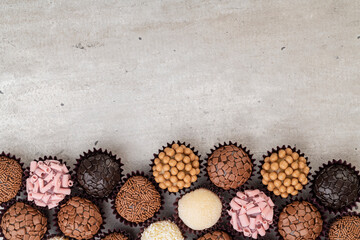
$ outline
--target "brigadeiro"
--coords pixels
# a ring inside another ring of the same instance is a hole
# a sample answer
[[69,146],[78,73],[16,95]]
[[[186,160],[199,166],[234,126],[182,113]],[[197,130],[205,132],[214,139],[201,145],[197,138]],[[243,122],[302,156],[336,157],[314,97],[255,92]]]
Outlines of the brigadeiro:
[[61,205],[59,212],[57,213],[58,225],[62,233],[66,236],[77,239],[90,239],[94,237],[94,235],[98,233],[103,222],[103,218],[99,209],[96,205],[89,200],[79,197],[71,197],[65,204]]
[[313,180],[313,186],[312,190],[317,200],[319,200],[321,204],[325,206],[328,211],[336,212],[350,208],[355,205],[359,198],[360,194],[360,178],[358,172],[349,164],[340,160],[336,161],[334,160],[320,168]]
[[221,217],[223,208],[221,199],[218,194],[206,188],[201,187],[191,191],[184,194],[178,198],[177,202],[175,203],[177,208],[176,209],[177,214],[175,217],[176,221],[182,224],[182,229],[190,231],[194,233],[200,231],[211,228],[217,224]]
[[256,188],[255,190],[246,190],[243,192],[240,191],[236,193],[236,196],[231,200],[230,205],[230,210],[228,210],[228,214],[230,215],[231,219],[230,223],[235,231],[242,232],[245,237],[250,237],[256,239],[260,236],[264,236],[272,223],[273,223],[274,211],[274,204],[272,200],[266,194]]
[[128,235],[122,232],[118,231],[113,231],[115,232],[110,232],[106,234],[102,237],[100,238],[103,240],[129,240],[129,239]]
[[160,210],[162,203],[161,195],[152,182],[146,177],[139,173],[134,173],[128,176],[124,183],[121,187],[117,194],[114,202],[115,208],[115,213],[119,214],[121,218],[131,225],[136,225],[142,223],[151,218]]
[[264,157],[262,168],[260,172],[262,177],[262,183],[267,186],[267,190],[274,193],[277,196],[281,196],[282,198],[286,198],[290,195],[295,196],[301,191],[308,182],[308,180],[310,169],[307,158],[298,150],[289,146],[287,147],[284,146],[274,149],[266,155]]
[[41,158],[39,161],[32,161],[30,165],[29,174],[30,174],[26,181],[26,188],[28,201],[34,201],[35,205],[42,207],[46,207],[51,209],[59,205],[59,204],[65,197],[71,193],[71,187],[73,186],[73,182],[70,175],[68,167],[60,160],[60,161],[55,157],[44,157],[44,159]]
[[160,220],[152,223],[144,229],[142,231],[140,236],[140,240],[170,240],[168,239],[175,240],[184,240],[184,237],[179,227],[173,222],[169,220]]
[[319,237],[322,232],[323,226],[323,220],[320,211],[311,203],[307,201],[295,201],[285,206],[280,214],[278,222],[278,229],[279,233],[283,238],[285,240],[294,240],[298,239],[309,240],[314,240]]
[[47,240],[69,240],[69,238],[64,236],[58,235],[52,235],[48,237]]
[[9,155],[11,154],[5,154],[3,151],[0,155],[0,183],[1,181],[0,188],[0,204],[5,203],[14,198],[19,192],[21,188],[23,175],[22,163],[20,163],[20,159],[18,159],[14,156]]
[[101,148],[100,150],[94,149],[93,151],[89,151],[82,156],[77,160],[76,173],[77,180],[80,185],[85,191],[89,195],[96,198],[104,198],[108,196],[113,190],[120,181],[122,176],[122,165],[120,161],[116,156],[106,150],[104,152]]
[[330,228],[328,234],[328,239],[331,240],[359,240],[360,238],[360,216],[357,214],[353,213],[351,214],[347,214],[339,217],[335,219],[335,220],[330,226]]
[[207,163],[207,173],[212,183],[221,188],[225,190],[234,189],[241,187],[251,176],[253,169],[253,163],[252,156],[250,152],[235,143],[230,142],[229,144],[220,145],[213,150],[212,150],[211,154],[208,154]]
[[25,239],[31,239],[38,240],[42,239],[47,231],[47,218],[40,211],[29,205],[22,202],[17,202],[10,207],[9,207],[3,215],[1,219],[1,226],[2,232],[6,239],[10,240]]
[[189,188],[194,182],[196,182],[200,173],[200,157],[197,152],[189,144],[178,142],[176,143],[168,144],[163,150],[159,150],[159,154],[156,155],[151,164],[152,168],[152,173],[155,180],[159,185],[160,188],[168,190],[171,193],[175,193],[180,191],[180,190]]
[[223,231],[214,231],[212,232],[206,233],[206,234],[196,240],[232,240],[232,239],[229,234]]

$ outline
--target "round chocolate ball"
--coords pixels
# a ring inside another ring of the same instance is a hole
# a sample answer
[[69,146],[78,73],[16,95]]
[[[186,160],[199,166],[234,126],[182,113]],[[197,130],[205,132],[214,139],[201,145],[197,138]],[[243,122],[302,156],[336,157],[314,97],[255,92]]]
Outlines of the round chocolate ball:
[[317,198],[327,207],[336,210],[349,205],[355,202],[359,196],[360,192],[360,181],[358,176],[355,171],[346,165],[340,164],[330,164],[321,170],[315,178],[313,190]]
[[224,189],[224,190],[235,189],[243,185],[250,177],[252,172],[253,166],[250,158],[246,152],[242,149],[234,145],[230,145],[228,146],[223,146],[218,148],[209,156],[208,161],[207,170],[210,180],[217,186]]
[[306,201],[294,201],[286,206],[281,213],[279,217],[278,226],[279,232],[283,239],[286,240],[304,239],[309,240],[315,240],[321,233],[323,226],[323,221],[320,213],[316,207],[312,204]]
[[223,206],[222,202],[219,196],[215,193],[205,188],[200,188],[192,191],[188,192],[181,196],[178,202],[177,208],[178,216],[184,224],[189,228],[193,230],[204,230],[213,227],[221,218]]
[[120,216],[130,222],[139,223],[143,222],[152,217],[153,217],[156,212],[158,212],[161,206],[161,200],[160,193],[156,189],[154,185],[145,177],[141,176],[133,176],[128,179],[120,189],[118,193],[115,201],[115,205],[116,209]]
[[127,237],[120,233],[111,233],[107,235],[103,238],[101,239],[104,240],[128,240],[128,237]]
[[42,239],[45,234],[47,230],[47,218],[38,210],[29,205],[25,204],[21,202],[17,202],[8,209],[4,214],[1,220],[1,228],[4,235],[6,239],[10,240],[25,239],[31,239],[38,240]]
[[23,172],[21,167],[19,163],[15,160],[7,157],[5,156],[0,156],[0,203],[8,202],[10,200],[16,196],[20,189],[21,188]]
[[332,224],[330,228],[328,238],[329,236],[329,240],[345,240],[343,239],[350,240],[359,240],[360,238],[360,216],[353,216],[349,215],[351,216],[344,216],[339,218],[333,223]]
[[99,231],[101,224],[102,226],[103,220],[99,208],[94,204],[90,201],[86,199],[78,197],[72,197],[69,201],[62,205],[58,213],[58,224],[60,229],[64,235],[72,238],[79,239],[88,239],[93,238],[95,234]]
[[64,236],[55,236],[48,238],[48,240],[69,240],[69,238]]
[[208,233],[197,239],[200,240],[232,240],[232,239],[226,232],[220,231],[213,231],[215,232]]
[[86,193],[94,197],[99,198],[107,197],[118,183],[121,179],[121,166],[119,161],[114,157],[109,154],[105,153],[96,152],[94,153],[90,153],[81,158],[77,173],[77,178],[79,183],[84,189]]

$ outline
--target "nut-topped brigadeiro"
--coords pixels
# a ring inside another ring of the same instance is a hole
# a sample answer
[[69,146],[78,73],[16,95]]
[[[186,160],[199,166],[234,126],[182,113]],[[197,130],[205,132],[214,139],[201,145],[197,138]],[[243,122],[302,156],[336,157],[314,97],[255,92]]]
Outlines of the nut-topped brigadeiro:
[[296,196],[298,193],[308,182],[308,176],[310,169],[308,165],[307,160],[300,152],[288,147],[283,146],[274,151],[264,158],[264,163],[263,163],[261,172],[262,178],[262,184],[267,185],[267,189],[272,192],[277,196],[281,195],[282,198],[286,198],[290,195]]
[[174,143],[172,145],[168,144],[168,146],[156,156],[153,162],[152,172],[156,182],[159,183],[159,187],[162,189],[166,189],[170,192],[176,193],[180,190],[185,188],[189,188],[191,184],[197,181],[200,170],[200,164],[199,157],[189,145]]
[[207,162],[207,171],[209,178],[213,184],[225,190],[234,189],[241,187],[251,176],[253,169],[253,163],[249,154],[240,146],[238,147],[236,143],[234,144],[230,143],[229,145],[221,145],[214,150],[209,154]]

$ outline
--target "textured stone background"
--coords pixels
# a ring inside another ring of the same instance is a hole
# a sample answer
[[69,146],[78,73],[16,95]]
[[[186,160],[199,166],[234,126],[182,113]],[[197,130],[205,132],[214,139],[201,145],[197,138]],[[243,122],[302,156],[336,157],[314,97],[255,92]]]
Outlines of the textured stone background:
[[[33,159],[46,155],[55,155],[73,164],[80,153],[94,147],[107,148],[120,156],[125,164],[125,173],[135,170],[149,171],[148,163],[155,151],[167,142],[178,139],[191,143],[204,156],[215,143],[231,140],[236,141],[248,147],[259,160],[267,150],[278,145],[286,144],[297,145],[309,158],[314,171],[327,160],[342,158],[360,168],[360,70],[360,3],[356,1],[249,1],[181,1],[173,0],[129,1],[91,1],[87,0],[69,1],[63,0],[51,1],[1,0],[0,8],[0,149],[15,154],[28,163]],[[123,226],[109,216],[109,228]],[[167,206],[171,206],[171,197]]]

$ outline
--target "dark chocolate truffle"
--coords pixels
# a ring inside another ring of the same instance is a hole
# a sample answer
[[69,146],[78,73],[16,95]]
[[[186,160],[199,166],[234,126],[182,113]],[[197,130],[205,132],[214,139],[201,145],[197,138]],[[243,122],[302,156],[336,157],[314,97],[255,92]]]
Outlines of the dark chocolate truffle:
[[110,154],[106,152],[88,152],[85,156],[81,158],[77,173],[77,178],[79,183],[84,189],[86,193],[94,197],[99,198],[107,197],[118,183],[121,179],[121,168],[120,161]]
[[130,222],[139,223],[143,222],[152,217],[153,217],[156,212],[158,212],[161,206],[161,200],[160,193],[156,189],[154,185],[145,177],[141,176],[134,176],[129,178],[121,188],[117,195],[115,202],[115,206],[118,213],[125,219]]
[[329,232],[329,240],[359,240],[360,238],[360,217],[358,216],[343,216],[336,220],[331,226]]
[[306,201],[294,201],[286,206],[281,213],[279,217],[278,227],[280,235],[286,240],[294,240],[298,239],[309,240],[315,240],[320,234],[322,230],[323,226],[323,221],[320,213],[316,207],[312,204]]
[[45,234],[47,230],[47,218],[38,210],[28,205],[21,202],[17,202],[8,209],[4,214],[1,220],[1,228],[4,235],[6,239],[10,240],[27,239],[31,239],[38,240],[42,239]]
[[0,156],[0,203],[3,203],[8,201],[15,197],[21,188],[23,171],[20,165],[16,160],[9,158],[5,156]]
[[102,226],[103,220],[99,208],[94,204],[90,201],[86,199],[78,197],[72,197],[69,201],[62,205],[58,213],[58,223],[59,227],[63,234],[69,237],[77,239],[89,239],[93,238],[95,234],[99,231],[101,224]]
[[232,238],[226,233],[222,231],[213,231],[215,232],[208,233],[197,239],[200,240],[231,240]]
[[208,161],[207,170],[210,180],[217,186],[224,189],[224,190],[235,189],[241,186],[250,178],[252,171],[253,165],[251,160],[247,153],[242,149],[234,145],[230,145],[228,146],[222,146],[218,148],[209,156]]
[[336,210],[349,205],[355,202],[359,196],[360,192],[360,187],[359,178],[354,170],[346,165],[340,164],[329,164],[319,172],[315,178],[313,190],[317,198],[327,207]]
[[103,240],[128,240],[128,238],[122,234],[120,233],[112,233],[107,235],[103,238],[101,239]]

